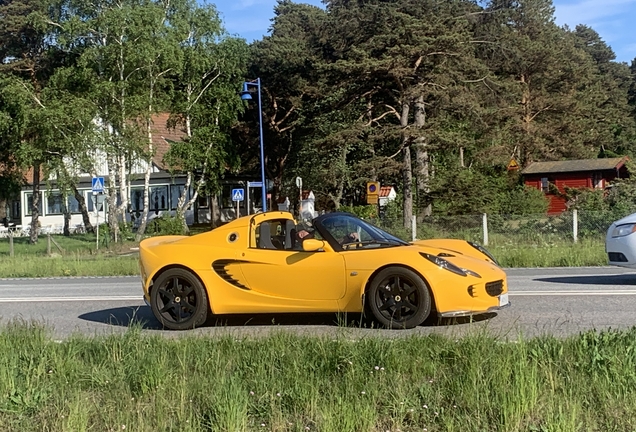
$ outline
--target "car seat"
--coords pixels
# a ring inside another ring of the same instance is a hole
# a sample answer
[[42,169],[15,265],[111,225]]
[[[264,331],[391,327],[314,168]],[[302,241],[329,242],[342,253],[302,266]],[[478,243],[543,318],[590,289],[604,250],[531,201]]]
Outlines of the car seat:
[[268,222],[263,222],[259,227],[259,231],[258,248],[263,249],[277,249],[272,242],[270,226]]

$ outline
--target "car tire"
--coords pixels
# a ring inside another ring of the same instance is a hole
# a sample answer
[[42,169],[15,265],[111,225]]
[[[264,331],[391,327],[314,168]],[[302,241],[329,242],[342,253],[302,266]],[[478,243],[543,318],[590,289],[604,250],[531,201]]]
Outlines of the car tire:
[[385,327],[391,329],[404,329],[413,328],[424,322],[431,312],[431,294],[425,281],[417,274],[411,270],[400,267],[390,267],[380,271],[372,280],[366,296],[367,305],[374,318]]
[[166,328],[172,330],[181,330],[192,329],[201,325],[206,321],[209,309],[207,293],[199,279],[190,271],[180,268],[175,268],[166,271],[159,276],[152,286],[150,300],[152,312],[159,322]]

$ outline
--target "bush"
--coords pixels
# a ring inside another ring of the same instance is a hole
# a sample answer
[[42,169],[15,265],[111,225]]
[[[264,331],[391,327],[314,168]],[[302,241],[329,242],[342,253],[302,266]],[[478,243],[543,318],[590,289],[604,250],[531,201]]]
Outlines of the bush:
[[147,234],[158,235],[186,235],[182,222],[178,218],[170,215],[162,215],[162,217],[156,218],[149,222],[148,227]]

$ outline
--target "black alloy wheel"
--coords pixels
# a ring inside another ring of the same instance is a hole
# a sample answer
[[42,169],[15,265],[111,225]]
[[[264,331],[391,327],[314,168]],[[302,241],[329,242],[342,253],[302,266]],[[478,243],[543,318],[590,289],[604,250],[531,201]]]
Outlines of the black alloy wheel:
[[400,267],[389,267],[379,272],[372,281],[366,298],[371,312],[376,320],[386,327],[392,329],[402,329],[413,328],[421,324],[429,316],[431,309],[431,297],[428,287],[421,277],[411,270]]
[[208,312],[208,300],[206,292],[198,278],[186,269],[176,268],[165,272],[154,282],[151,292],[151,307],[154,315],[164,327],[173,330],[183,330],[190,329],[200,326],[206,321]]

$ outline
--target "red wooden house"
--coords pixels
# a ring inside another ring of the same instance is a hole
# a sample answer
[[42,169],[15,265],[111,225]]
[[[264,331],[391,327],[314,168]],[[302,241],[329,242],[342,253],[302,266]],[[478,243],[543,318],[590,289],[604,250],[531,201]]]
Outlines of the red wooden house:
[[604,189],[612,180],[619,178],[627,178],[629,174],[625,165],[627,157],[620,158],[610,158],[575,160],[540,162],[534,162],[521,171],[525,185],[533,187],[543,191],[548,196],[550,203],[547,213],[559,213],[567,210],[566,200],[554,192],[554,186],[561,192],[565,192],[565,187],[576,188]]

